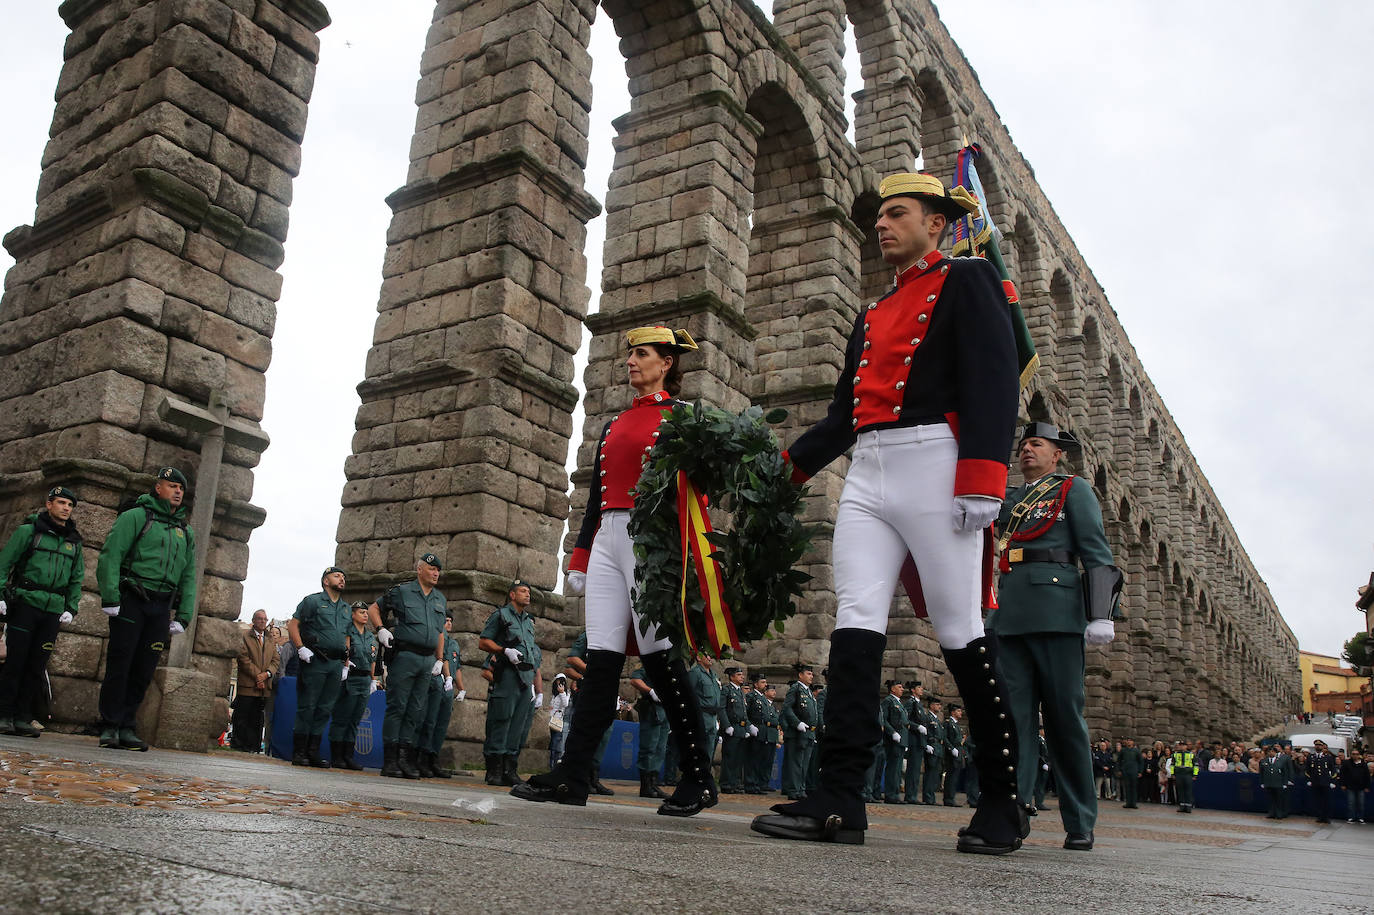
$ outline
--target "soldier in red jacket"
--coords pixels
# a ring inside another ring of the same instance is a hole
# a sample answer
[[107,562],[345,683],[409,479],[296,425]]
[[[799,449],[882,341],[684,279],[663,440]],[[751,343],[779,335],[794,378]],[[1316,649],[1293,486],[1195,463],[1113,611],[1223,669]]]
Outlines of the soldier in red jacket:
[[1028,828],[1015,798],[1017,747],[1006,692],[997,670],[995,641],[983,634],[982,609],[991,587],[989,526],[999,514],[1018,409],[1018,364],[1007,299],[994,268],[980,258],[943,258],[937,247],[950,221],[975,210],[976,202],[962,187],[949,192],[937,178],[923,174],[898,174],[882,181],[876,230],[884,259],[897,271],[894,288],[858,313],[828,415],[789,448],[795,479],[803,481],[855,446],[836,520],[833,553],[838,613],[831,643],[826,734],[820,746],[821,787],[804,800],[778,806],[752,823],[756,831],[784,838],[861,844],[867,824],[860,791],[873,746],[880,742],[874,705],[878,696],[889,609],[900,578],[918,609],[928,614],[967,709],[983,796],[969,826],[960,831],[959,851],[1002,855],[1018,849]]

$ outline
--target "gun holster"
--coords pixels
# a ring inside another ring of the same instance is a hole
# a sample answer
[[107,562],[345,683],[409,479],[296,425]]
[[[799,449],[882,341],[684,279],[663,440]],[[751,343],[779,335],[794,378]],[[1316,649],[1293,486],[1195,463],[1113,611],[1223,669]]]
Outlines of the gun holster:
[[1088,620],[1111,620],[1116,617],[1125,576],[1120,569],[1112,564],[1087,569],[1081,579],[1084,596],[1084,603]]

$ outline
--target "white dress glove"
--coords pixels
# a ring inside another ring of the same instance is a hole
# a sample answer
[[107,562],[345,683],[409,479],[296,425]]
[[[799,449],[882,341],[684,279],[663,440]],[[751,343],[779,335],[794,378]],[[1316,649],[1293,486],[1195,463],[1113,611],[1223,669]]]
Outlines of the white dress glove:
[[931,744],[927,744],[925,749],[927,754],[933,755],[935,751]]
[[6,601],[0,599],[0,615],[5,615],[7,611],[7,605]]
[[1085,631],[1085,642],[1089,645],[1106,645],[1114,639],[1114,622],[1108,618],[1101,620],[1092,620],[1088,625]]
[[302,663],[311,663],[315,653],[307,647],[302,646],[296,650],[298,657]]
[[185,632],[185,628],[180,622],[172,621],[169,627],[169,633],[172,635],[181,634]]
[[461,689],[456,692],[454,699],[455,702],[461,702],[465,700],[466,694],[465,689]]
[[[69,611],[64,611],[59,618],[59,624],[68,624],[74,621],[74,615]],[[0,601],[0,605],[3,605],[4,601]]]
[[566,576],[566,592],[577,595],[584,593],[586,577],[584,572],[576,571],[569,571]]
[[725,736],[734,736],[734,726],[730,726],[725,729]]
[[662,704],[661,700],[656,693],[655,689],[651,689],[648,694],[648,697],[654,702],[658,704]]
[[348,678],[349,673],[349,669],[347,665],[344,665],[341,669],[340,680],[345,682]]
[[748,730],[750,737],[758,737],[759,730],[756,725],[750,724]]
[[444,690],[450,693],[454,691],[454,683],[453,678],[450,676],[445,678],[444,683]]
[[797,731],[801,733],[805,733],[809,729],[808,725],[804,722],[799,721],[797,725]]
[[542,693],[537,693],[534,698],[534,708],[537,710],[542,708],[544,698]]
[[978,495],[955,496],[953,507],[953,523],[956,531],[973,532],[985,529],[995,520],[1000,512],[1002,501],[993,497]]
[[436,676],[440,675],[442,673],[443,665],[443,661],[440,659],[436,659],[431,670],[431,675]]
[[891,734],[891,738],[894,743],[900,743],[901,739],[901,735],[895,731]]
[[375,679],[370,681],[369,696],[377,691],[379,687],[377,682]]
[[393,635],[389,630],[383,627],[378,629],[376,633],[377,641],[385,648],[390,648],[393,640]]
[[514,665],[518,665],[522,659],[522,653],[513,647],[506,647],[503,652],[506,658]]
[[958,749],[951,749],[952,758],[958,758],[960,754]]
[[918,730],[921,735],[927,735],[928,731],[927,727],[923,725],[918,725]]
[[120,605],[105,606],[102,607],[102,612],[111,617],[115,617],[119,615],[120,609]]

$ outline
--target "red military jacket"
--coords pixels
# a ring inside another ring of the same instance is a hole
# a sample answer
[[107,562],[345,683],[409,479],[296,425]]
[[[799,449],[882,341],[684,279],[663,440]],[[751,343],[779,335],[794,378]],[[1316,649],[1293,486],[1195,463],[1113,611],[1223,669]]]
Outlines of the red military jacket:
[[583,521],[569,564],[569,571],[586,572],[591,547],[600,523],[602,511],[633,508],[634,494],[641,473],[659,433],[658,429],[664,415],[670,412],[677,401],[668,393],[661,391],[634,399],[631,407],[611,419],[603,428],[594,460],[592,486]]
[[847,348],[845,365],[837,382],[827,416],[796,440],[788,451],[796,479],[805,480],[852,447],[859,432],[947,421],[959,440],[954,495],[984,495],[1001,499],[1006,493],[1007,466],[1017,417],[1019,381],[1016,351],[1005,292],[993,267],[982,258],[944,258],[937,250],[899,274],[892,291],[859,311]]

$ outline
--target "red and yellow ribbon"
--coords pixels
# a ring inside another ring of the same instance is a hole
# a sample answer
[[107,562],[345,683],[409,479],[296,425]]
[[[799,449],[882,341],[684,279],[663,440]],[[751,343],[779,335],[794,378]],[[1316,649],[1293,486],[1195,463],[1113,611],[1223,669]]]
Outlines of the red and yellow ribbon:
[[731,615],[723,594],[723,575],[718,562],[711,555],[713,548],[706,535],[712,532],[705,495],[699,492],[683,471],[677,473],[678,511],[682,560],[682,582],[680,596],[684,628],[689,647],[695,652],[696,646],[688,613],[687,592],[687,574],[689,561],[694,561],[698,584],[705,603],[704,610],[706,629],[713,653],[719,658],[727,643],[734,651],[740,651],[740,646]]

